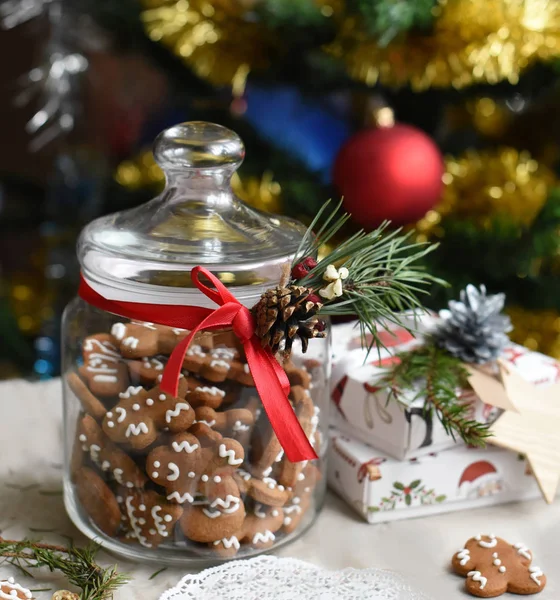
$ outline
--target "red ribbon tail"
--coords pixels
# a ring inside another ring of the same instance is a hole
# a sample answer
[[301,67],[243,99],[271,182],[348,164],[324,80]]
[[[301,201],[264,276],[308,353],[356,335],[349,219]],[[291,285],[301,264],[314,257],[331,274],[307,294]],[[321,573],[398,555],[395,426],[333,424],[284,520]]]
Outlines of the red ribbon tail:
[[[286,376],[274,357],[262,349],[257,338],[253,337],[244,343],[248,363],[259,395],[272,427],[288,459],[293,462],[317,459],[317,455],[301,426],[288,399],[287,394],[283,386],[283,381]],[[278,370],[282,371],[283,377],[278,376]]]

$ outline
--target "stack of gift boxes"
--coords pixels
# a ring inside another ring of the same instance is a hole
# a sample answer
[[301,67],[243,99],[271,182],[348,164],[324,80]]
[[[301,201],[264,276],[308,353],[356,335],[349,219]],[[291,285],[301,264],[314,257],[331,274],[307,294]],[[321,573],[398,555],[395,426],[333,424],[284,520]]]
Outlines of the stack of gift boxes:
[[[331,435],[328,466],[328,484],[370,523],[374,523],[534,498],[541,494],[523,457],[513,452],[488,445],[484,448],[472,448],[454,440],[444,430],[437,417],[424,410],[424,403],[417,390],[402,391],[398,402],[388,398],[388,389],[376,385],[399,353],[411,351],[422,344],[422,333],[432,328],[437,317],[425,316],[407,324],[418,332],[414,338],[405,328],[392,328],[378,332],[386,349],[367,352],[362,349],[359,326],[355,323],[334,326],[334,356],[331,383]],[[537,385],[546,385],[560,380],[559,364],[553,359],[511,343],[503,352],[503,358],[511,363],[525,379]],[[472,390],[457,391],[461,402],[469,402],[472,418],[488,424],[498,416],[499,410],[482,402]]]

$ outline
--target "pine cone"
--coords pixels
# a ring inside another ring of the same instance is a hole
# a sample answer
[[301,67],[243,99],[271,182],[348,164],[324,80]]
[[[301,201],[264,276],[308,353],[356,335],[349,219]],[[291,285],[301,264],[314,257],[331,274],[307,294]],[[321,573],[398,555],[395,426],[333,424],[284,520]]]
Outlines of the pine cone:
[[474,285],[469,285],[460,294],[460,301],[450,301],[447,309],[440,311],[441,320],[434,334],[437,344],[453,355],[468,363],[483,363],[497,359],[509,341],[507,334],[512,328],[509,317],[501,313],[504,306],[505,294],[487,295],[485,285],[480,285],[480,292]]
[[315,317],[323,304],[316,301],[317,296],[312,295],[312,290],[301,286],[291,285],[287,287],[279,287],[267,290],[261,297],[260,301],[252,308],[256,319],[256,333],[264,346],[269,346],[274,354],[282,349],[289,354],[294,340],[297,336],[301,340],[303,352],[307,350],[308,340],[317,337],[324,337],[324,323]]

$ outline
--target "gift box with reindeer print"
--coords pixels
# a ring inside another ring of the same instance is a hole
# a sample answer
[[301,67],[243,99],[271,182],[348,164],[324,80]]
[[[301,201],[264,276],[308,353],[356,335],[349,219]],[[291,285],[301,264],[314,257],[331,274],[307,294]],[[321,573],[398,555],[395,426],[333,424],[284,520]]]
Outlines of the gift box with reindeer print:
[[[381,351],[372,350],[369,355],[361,346],[360,331],[354,322],[333,327],[333,371],[331,379],[331,396],[332,400],[331,421],[342,433],[382,451],[389,456],[402,460],[419,457],[453,447],[457,444],[452,437],[446,433],[436,416],[425,410],[420,381],[415,389],[400,390],[398,402],[390,397],[389,390],[379,384],[386,374],[388,366],[398,359],[397,354],[412,351],[422,345],[422,335],[437,323],[437,316],[425,315],[414,320],[411,315],[407,324],[418,333],[413,337],[406,329],[389,327],[378,333],[385,347]],[[558,362],[551,358],[511,343],[504,351],[503,357],[514,365],[521,375],[530,382],[543,385],[560,380],[560,370]],[[471,389],[457,389],[458,401],[469,406],[471,418],[483,423],[492,422],[499,414],[498,409],[482,402]]]

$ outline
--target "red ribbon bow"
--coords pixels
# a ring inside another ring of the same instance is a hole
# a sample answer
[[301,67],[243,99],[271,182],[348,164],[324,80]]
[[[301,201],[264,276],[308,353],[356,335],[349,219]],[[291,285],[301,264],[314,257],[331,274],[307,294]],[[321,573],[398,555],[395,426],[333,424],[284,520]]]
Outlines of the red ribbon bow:
[[[217,278],[205,268],[198,266],[191,270],[191,279],[197,288],[220,307],[214,310],[202,307],[148,304],[107,299],[95,291],[82,276],[78,293],[83,300],[100,309],[129,319],[150,322],[190,330],[190,334],[175,347],[165,368],[160,387],[165,392],[177,397],[179,377],[186,352],[196,333],[201,330],[217,330],[231,327],[238,338],[243,344],[249,367],[268,418],[288,459],[292,462],[316,459],[316,454],[301,426],[288,399],[290,385],[286,375],[269,348],[263,348],[255,332],[254,318],[250,310],[241,304]],[[215,289],[209,287],[199,280],[200,273],[209,279]]]

